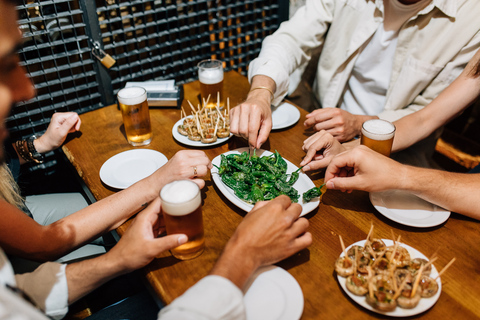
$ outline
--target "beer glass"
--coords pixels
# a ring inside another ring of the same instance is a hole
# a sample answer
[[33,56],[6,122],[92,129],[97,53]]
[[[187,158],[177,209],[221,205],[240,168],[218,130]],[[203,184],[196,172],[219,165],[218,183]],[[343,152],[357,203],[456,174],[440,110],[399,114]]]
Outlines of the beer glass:
[[388,157],[390,156],[392,146],[395,133],[395,126],[390,122],[385,120],[379,119],[372,119],[364,122],[362,126],[361,144],[366,146],[377,152],[378,152]]
[[149,110],[147,99],[147,94],[145,89],[141,87],[128,87],[120,90],[117,95],[118,102],[122,113],[126,136],[129,143],[134,146],[139,146],[148,145],[152,139],[152,133]]
[[204,238],[204,232],[201,201],[201,194],[198,185],[189,180],[179,180],[168,184],[163,187],[160,193],[160,197],[162,202],[162,208],[167,234],[186,234],[188,238],[188,242],[171,250],[172,255],[178,259],[183,260],[193,259],[198,256],[203,252],[205,247]]
[[204,60],[198,63],[198,73],[200,84],[201,97],[204,101],[208,99],[207,107],[210,108],[215,108],[216,105],[223,106],[224,99],[223,92],[223,85],[224,75],[222,61],[218,60]]

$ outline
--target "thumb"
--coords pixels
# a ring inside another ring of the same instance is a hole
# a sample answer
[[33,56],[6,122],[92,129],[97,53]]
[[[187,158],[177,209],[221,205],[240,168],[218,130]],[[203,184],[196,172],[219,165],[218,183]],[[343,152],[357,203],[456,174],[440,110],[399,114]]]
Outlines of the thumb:
[[186,243],[188,241],[188,237],[184,234],[175,234],[171,235],[168,235],[154,240],[153,244],[157,253],[158,254],[159,254],[163,252],[177,247],[181,245]]
[[332,189],[344,191],[350,191],[358,188],[355,187],[358,186],[358,177],[354,176],[352,177],[337,177],[333,178],[326,182],[326,185],[328,189]]
[[78,115],[75,114],[65,119],[66,120],[62,123],[61,123],[60,127],[62,127],[63,131],[68,133],[77,131],[76,130],[76,125],[79,119]]

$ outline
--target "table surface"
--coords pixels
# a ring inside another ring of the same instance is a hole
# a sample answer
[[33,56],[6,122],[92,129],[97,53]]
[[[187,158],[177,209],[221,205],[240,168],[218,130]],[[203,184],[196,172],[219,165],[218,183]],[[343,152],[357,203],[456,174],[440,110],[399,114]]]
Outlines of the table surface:
[[[434,307],[418,316],[427,319],[469,319],[480,318],[480,238],[478,222],[454,213],[444,224],[431,228],[412,228],[395,223],[379,214],[370,203],[368,193],[357,191],[350,194],[329,190],[323,197],[319,207],[305,217],[309,219],[313,242],[310,247],[277,264],[295,277],[302,289],[305,301],[302,319],[358,319],[382,317],[355,304],[341,289],[334,271],[334,263],[342,251],[338,235],[342,236],[346,246],[366,238],[372,221],[374,225],[374,237],[391,239],[392,230],[397,235],[401,235],[401,242],[413,247],[428,256],[438,250],[438,259],[434,264],[439,271],[454,257],[458,259],[442,276],[442,294]],[[167,252],[143,269],[145,277],[163,302],[168,304],[210,271],[224,246],[245,214],[221,194],[208,175],[205,188],[202,190],[206,245],[206,251],[199,257],[189,261],[178,261]],[[135,149],[128,144],[122,130],[122,116],[115,104],[81,115],[82,125],[80,135],[68,141],[62,149],[96,199],[102,199],[117,191],[104,185],[100,180],[99,171],[105,161],[119,152]],[[172,127],[180,118],[180,109],[152,108],[150,112],[153,130],[153,142],[144,148],[160,151],[170,158],[179,150],[192,148],[175,142],[172,133]],[[306,112],[300,108],[301,117],[299,122],[290,128],[272,132],[268,140],[262,148],[272,151],[278,150],[283,157],[298,166],[304,155],[301,147],[305,138],[311,134],[302,127]],[[249,86],[247,79],[239,73],[232,71],[225,74],[225,93],[233,107],[245,99]],[[222,153],[247,145],[243,139],[234,137],[222,145],[202,148],[211,160]],[[185,93],[184,108],[190,114],[187,99],[196,105],[199,101],[199,81],[184,85]],[[308,175],[317,187],[323,183],[324,170]],[[117,230],[122,235],[128,222]]]

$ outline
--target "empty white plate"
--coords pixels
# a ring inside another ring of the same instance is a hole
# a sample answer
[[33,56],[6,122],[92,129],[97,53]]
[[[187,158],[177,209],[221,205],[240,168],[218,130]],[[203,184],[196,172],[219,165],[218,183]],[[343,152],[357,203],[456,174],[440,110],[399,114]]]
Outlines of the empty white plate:
[[286,128],[296,123],[300,118],[300,111],[296,107],[291,104],[287,102],[283,102],[277,107],[272,107],[272,130],[276,130]]
[[299,320],[303,312],[304,302],[303,292],[295,278],[283,269],[275,266],[267,266],[258,270],[251,278],[245,287],[244,301],[246,310],[246,316],[247,320]]
[[398,190],[389,190],[387,191],[370,193],[370,201],[381,214],[390,219],[401,224],[414,227],[432,227],[443,223],[449,218],[450,212],[438,206],[424,200],[409,192]]
[[119,189],[124,189],[144,178],[150,175],[163,165],[168,162],[167,157],[158,151],[147,149],[135,149],[122,152],[108,159],[102,166],[100,170],[100,178],[108,186]]

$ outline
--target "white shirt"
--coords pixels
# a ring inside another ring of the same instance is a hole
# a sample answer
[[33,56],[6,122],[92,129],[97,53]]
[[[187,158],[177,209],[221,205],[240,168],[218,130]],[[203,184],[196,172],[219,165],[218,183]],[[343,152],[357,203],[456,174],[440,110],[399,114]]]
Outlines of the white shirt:
[[34,307],[30,303],[26,302],[6,288],[6,284],[20,289],[30,297],[39,307],[45,314],[54,319],[60,319],[64,317],[68,311],[68,289],[65,271],[66,265],[50,262],[43,264],[33,272],[18,275],[14,275],[13,270],[4,252],[0,248],[0,288],[0,316],[2,311],[10,314],[29,315],[37,315],[29,319],[43,319],[40,312],[36,312]]
[[397,43],[399,31],[402,24],[419,11],[432,0],[422,0],[414,4],[406,5],[401,3],[397,0],[388,0],[384,2],[385,10],[385,15],[384,22],[380,24],[377,30],[371,39],[360,49],[360,53],[356,60],[350,77],[347,83],[346,89],[340,104],[341,108],[353,114],[368,115],[376,115],[381,113],[384,109],[387,91],[389,86],[390,80]]
[[[269,76],[275,81],[277,87],[273,104],[278,105],[286,95],[289,82],[289,75],[300,66],[308,62],[311,50],[323,45],[313,89],[323,107],[338,107],[348,81],[360,48],[368,42],[383,22],[384,0],[307,0],[305,6],[299,9],[289,21],[284,22],[274,34],[264,39],[259,57],[250,63],[248,72],[249,80],[257,74]],[[480,46],[480,6],[477,0],[433,0],[400,27],[383,111],[378,116],[383,119],[393,121],[421,109],[430,102],[458,76]]]
[[[66,265],[50,262],[43,264],[32,273],[20,275],[14,275],[13,270],[7,258],[0,248],[0,318],[20,320],[27,319],[36,320],[47,319],[41,312],[7,288],[6,284],[19,288],[24,292],[49,316],[54,319],[62,319],[68,311],[68,289],[65,271]],[[214,320],[218,319],[241,320],[246,318],[242,291],[230,281],[220,276],[208,276],[202,279],[169,305],[162,309],[158,315],[160,320]]]

